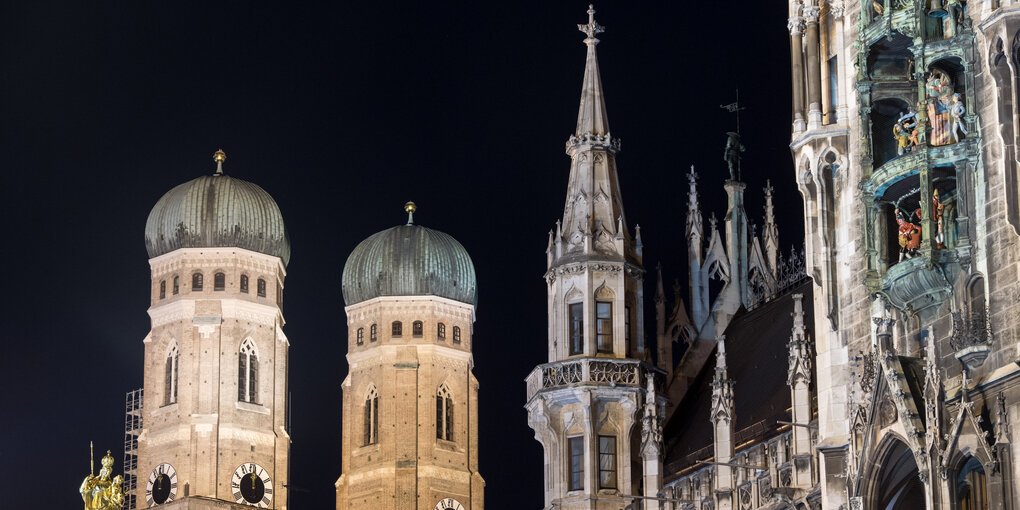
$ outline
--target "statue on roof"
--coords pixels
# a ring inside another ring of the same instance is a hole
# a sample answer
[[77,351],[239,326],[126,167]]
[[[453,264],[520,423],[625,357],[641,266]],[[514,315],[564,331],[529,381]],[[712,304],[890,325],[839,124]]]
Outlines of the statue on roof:
[[84,504],[84,510],[119,510],[124,506],[125,498],[122,487],[123,478],[119,474],[111,479],[114,460],[109,451],[101,460],[101,469],[98,477],[93,473],[85,478],[80,487],[80,491]]
[[727,132],[728,137],[724,153],[724,160],[728,164],[730,175],[730,180],[736,181],[740,181],[740,165],[741,155],[746,149],[741,142],[739,134],[734,132]]

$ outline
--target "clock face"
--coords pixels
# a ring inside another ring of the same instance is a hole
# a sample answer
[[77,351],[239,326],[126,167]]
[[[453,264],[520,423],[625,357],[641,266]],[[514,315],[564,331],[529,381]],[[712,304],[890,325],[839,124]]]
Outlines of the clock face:
[[231,481],[231,489],[236,502],[266,509],[270,505],[273,495],[272,481],[267,471],[260,465],[253,463],[241,464],[234,472]]
[[446,498],[441,500],[440,500],[434,508],[434,510],[465,510],[463,505],[454,498]]
[[172,465],[168,463],[162,463],[155,467],[150,474],[146,486],[146,502],[148,507],[150,507],[174,501],[177,493],[178,482],[176,472]]

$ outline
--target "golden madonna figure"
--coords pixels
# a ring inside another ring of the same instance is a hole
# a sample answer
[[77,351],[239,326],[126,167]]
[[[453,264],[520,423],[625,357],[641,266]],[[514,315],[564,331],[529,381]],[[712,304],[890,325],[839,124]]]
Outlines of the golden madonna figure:
[[118,510],[123,507],[125,499],[122,488],[122,476],[118,475],[111,479],[112,469],[114,459],[108,450],[106,455],[101,460],[101,469],[98,477],[93,473],[87,476],[81,484],[80,491],[84,504],[85,510]]

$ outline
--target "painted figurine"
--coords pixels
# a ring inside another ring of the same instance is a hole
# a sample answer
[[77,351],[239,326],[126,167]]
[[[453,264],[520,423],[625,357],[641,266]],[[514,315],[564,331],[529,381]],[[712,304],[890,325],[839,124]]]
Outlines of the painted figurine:
[[959,133],[963,133],[964,137],[968,134],[965,125],[964,117],[966,113],[966,109],[958,92],[952,95],[952,104],[951,108],[952,120],[952,134],[954,142],[959,143]]
[[933,191],[932,201],[934,217],[936,221],[936,233],[935,238],[936,248],[941,249],[945,249],[946,247],[944,243],[944,205],[939,198],[938,188]]
[[903,126],[901,122],[898,122],[893,125],[893,135],[897,142],[897,155],[902,155],[910,151],[910,133]]
[[908,221],[901,210],[896,210],[896,220],[898,224],[898,242],[900,249],[898,262],[902,262],[906,258],[912,258],[915,254],[920,245],[920,232],[921,230],[919,226]]

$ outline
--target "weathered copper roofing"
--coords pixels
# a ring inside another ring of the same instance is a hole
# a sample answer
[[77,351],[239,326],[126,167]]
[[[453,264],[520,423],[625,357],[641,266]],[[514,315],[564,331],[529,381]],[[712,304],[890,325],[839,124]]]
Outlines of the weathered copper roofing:
[[344,267],[342,281],[342,290],[345,302],[348,306],[380,296],[407,296],[434,295],[470,304],[476,304],[476,279],[474,266],[469,255],[462,245],[448,234],[413,224],[408,224],[395,227],[376,233],[363,241],[353,250]]
[[154,206],[146,222],[145,235],[146,246],[150,259],[181,248],[212,247],[237,247],[280,257],[285,265],[290,261],[290,247],[281,213],[274,199],[260,187],[252,183],[220,174],[197,178],[171,189]]

